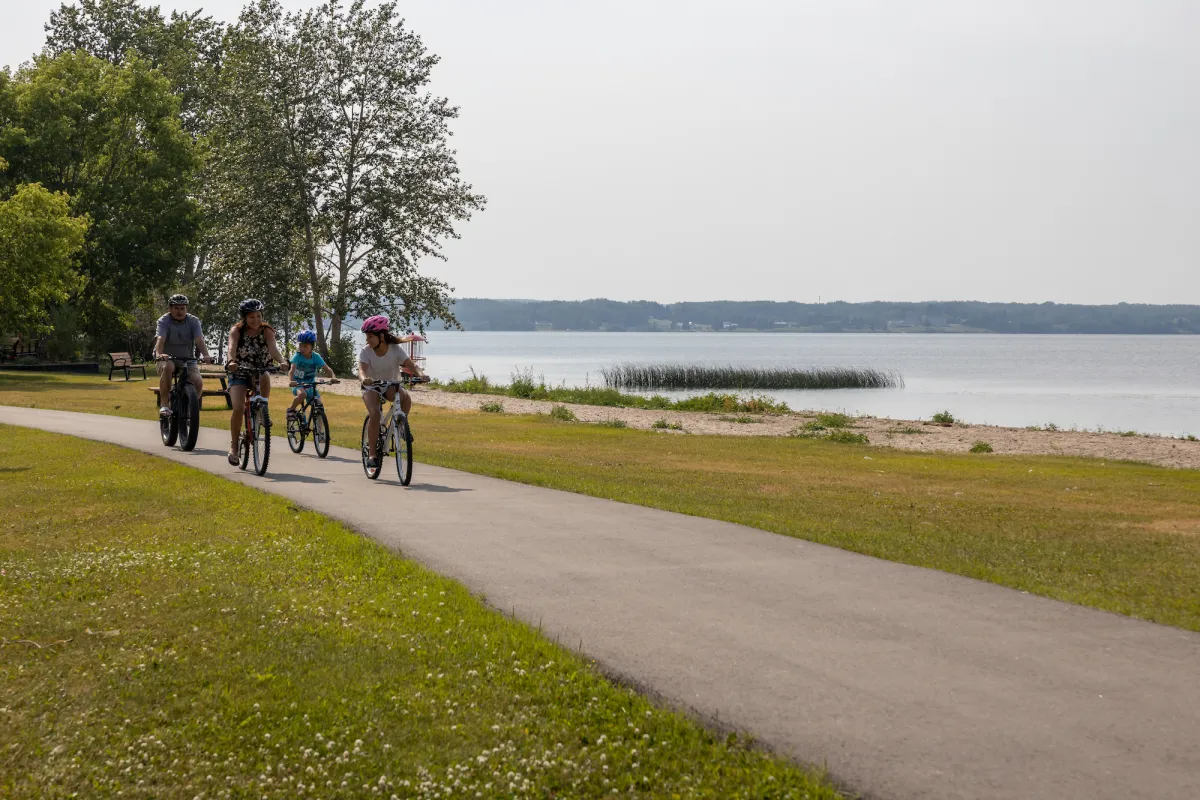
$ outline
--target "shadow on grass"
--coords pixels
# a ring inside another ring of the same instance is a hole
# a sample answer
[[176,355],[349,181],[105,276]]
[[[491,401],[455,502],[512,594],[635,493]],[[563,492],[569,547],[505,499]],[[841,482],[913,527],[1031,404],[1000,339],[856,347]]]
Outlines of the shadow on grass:
[[16,467],[0,467],[0,473],[11,473],[27,471],[33,468],[26,466],[18,466]]
[[[71,392],[82,391],[93,392],[115,390],[134,384],[143,384],[149,382],[140,380],[127,382],[123,380],[110,382],[106,381],[78,380],[79,376],[74,376],[76,380],[64,379],[61,374],[34,372],[5,372],[0,372],[0,391],[47,392],[58,390]],[[82,377],[91,379],[91,375]]]

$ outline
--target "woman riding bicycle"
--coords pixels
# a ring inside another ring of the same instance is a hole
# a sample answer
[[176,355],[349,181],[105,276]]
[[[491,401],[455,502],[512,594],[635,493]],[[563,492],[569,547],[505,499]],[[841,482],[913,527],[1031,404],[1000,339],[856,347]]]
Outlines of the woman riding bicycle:
[[[368,467],[373,469],[379,466],[379,455],[377,451],[382,403],[379,391],[369,389],[373,384],[383,382],[396,383],[400,381],[402,368],[419,377],[424,375],[401,346],[403,340],[390,333],[390,319],[384,315],[376,315],[365,320],[360,329],[366,336],[366,346],[359,353],[359,375],[363,388],[362,397],[369,415],[368,430],[369,451]],[[387,399],[396,402],[398,393],[402,410],[407,414],[411,408],[412,400],[407,391],[398,385],[393,385],[387,388]]]
[[[276,364],[284,364],[284,359],[277,349],[275,330],[263,321],[264,302],[256,299],[247,299],[239,305],[240,321],[230,329],[226,370],[235,373],[239,368],[247,371],[264,370]],[[233,374],[230,378],[228,388],[233,408],[230,421],[231,443],[228,460],[231,465],[239,464],[238,446],[246,400],[251,378],[243,374]],[[270,375],[260,372],[258,393],[265,398],[270,396]]]

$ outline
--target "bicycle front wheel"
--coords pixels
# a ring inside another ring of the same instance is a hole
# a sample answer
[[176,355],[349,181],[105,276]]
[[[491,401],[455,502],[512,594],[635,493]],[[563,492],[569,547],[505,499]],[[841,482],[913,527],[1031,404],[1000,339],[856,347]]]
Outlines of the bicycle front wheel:
[[369,416],[364,421],[362,430],[361,445],[361,457],[364,471],[367,477],[372,480],[377,479],[382,469],[382,461],[385,454],[381,452],[378,455],[375,468],[370,467],[368,463],[370,456],[369,425]]
[[180,399],[178,411],[178,438],[181,448],[185,451],[190,451],[195,448],[198,436],[200,404],[195,387],[188,383],[185,387]]
[[260,476],[266,474],[270,455],[270,428],[271,424],[268,406],[264,403],[259,405],[254,414],[254,431],[252,441],[253,455],[256,474]]
[[318,407],[315,411],[312,417],[312,432],[315,451],[319,458],[325,458],[329,451],[330,442],[328,422],[323,408]]

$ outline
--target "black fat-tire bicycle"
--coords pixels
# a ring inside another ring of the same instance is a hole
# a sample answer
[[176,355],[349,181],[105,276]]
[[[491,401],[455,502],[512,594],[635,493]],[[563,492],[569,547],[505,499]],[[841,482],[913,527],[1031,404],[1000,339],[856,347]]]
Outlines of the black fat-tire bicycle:
[[384,408],[388,389],[393,386],[399,387],[427,381],[427,377],[418,378],[406,375],[401,382],[379,382],[363,388],[380,393],[380,433],[376,443],[377,467],[369,467],[369,414],[364,420],[361,439],[361,455],[364,471],[369,479],[377,479],[381,473],[385,457],[394,456],[400,483],[406,487],[411,482],[413,453],[410,423],[399,402],[399,393],[385,417]]
[[243,429],[239,443],[240,457],[240,469],[246,470],[252,457],[255,473],[260,476],[266,473],[270,456],[270,433],[272,424],[269,411],[268,400],[259,393],[260,378],[265,374],[278,374],[280,370],[276,367],[258,368],[245,368],[239,367],[231,374],[248,379],[249,384],[244,407]]
[[[307,437],[311,436],[317,456],[322,459],[327,456],[330,444],[329,423],[320,396],[314,388],[310,398],[307,391],[304,403],[294,416],[289,416],[287,422],[287,437],[290,449],[297,454],[302,452]],[[318,380],[296,384],[297,388],[313,387],[339,382],[335,380]]]
[[173,447],[177,442],[183,451],[192,451],[196,446],[199,424],[200,396],[188,378],[192,367],[199,362],[195,359],[173,358],[167,359],[175,365],[169,396],[166,403],[159,402],[171,410],[169,414],[160,414],[160,432],[163,444],[168,447]]

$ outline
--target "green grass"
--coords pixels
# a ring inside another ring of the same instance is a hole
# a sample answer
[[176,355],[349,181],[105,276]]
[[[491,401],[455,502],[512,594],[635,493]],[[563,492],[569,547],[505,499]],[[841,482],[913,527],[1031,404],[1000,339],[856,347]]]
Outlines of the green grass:
[[968,452],[977,454],[984,453],[990,453],[994,452],[994,448],[988,442],[980,440],[973,443],[972,446]]
[[675,401],[661,395],[638,395],[622,393],[615,388],[550,386],[540,377],[535,378],[529,371],[513,373],[509,384],[495,384],[485,376],[472,372],[472,378],[431,383],[431,388],[454,393],[489,394],[526,399],[585,405],[722,413],[753,413],[784,414],[790,411],[786,404],[768,397],[712,392]]
[[[413,415],[418,461],[533,484],[742,524],[892,560],[947,571],[1051,597],[1200,631],[1200,471],[1167,469],[1140,464],[1054,456],[973,456],[845,446],[815,438],[665,436],[637,430],[608,430],[595,425],[561,425],[544,416],[458,412],[417,405]],[[96,378],[0,373],[0,403],[154,419],[155,410],[144,383],[107,385]],[[364,411],[359,398],[325,395],[335,445],[357,447]],[[202,413],[203,425],[225,427],[227,411]]]
[[664,418],[655,421],[651,426],[652,429],[661,430],[677,430],[682,431],[684,428],[682,424],[678,422],[671,422]]
[[708,731],[601,677],[589,662],[549,642],[528,627],[490,610],[461,586],[398,556],[329,519],[221,478],[118,447],[0,425],[0,468],[6,512],[0,522],[0,791],[4,798],[87,797],[508,797],[836,797],[831,787],[795,766]]
[[628,423],[622,419],[608,419],[595,423],[602,427],[621,429],[628,428]]
[[856,433],[846,430],[838,429],[830,431],[826,438],[829,441],[842,444],[868,444],[869,440],[866,434]]
[[905,383],[898,372],[868,368],[850,368],[748,367],[728,365],[650,364],[627,364],[601,369],[606,387],[617,389],[651,390],[660,389],[682,390],[705,389],[736,390],[883,388],[902,387]]
[[735,416],[724,416],[718,417],[719,421],[730,422],[740,424],[760,424],[764,421],[760,418],[747,415],[739,415]]

